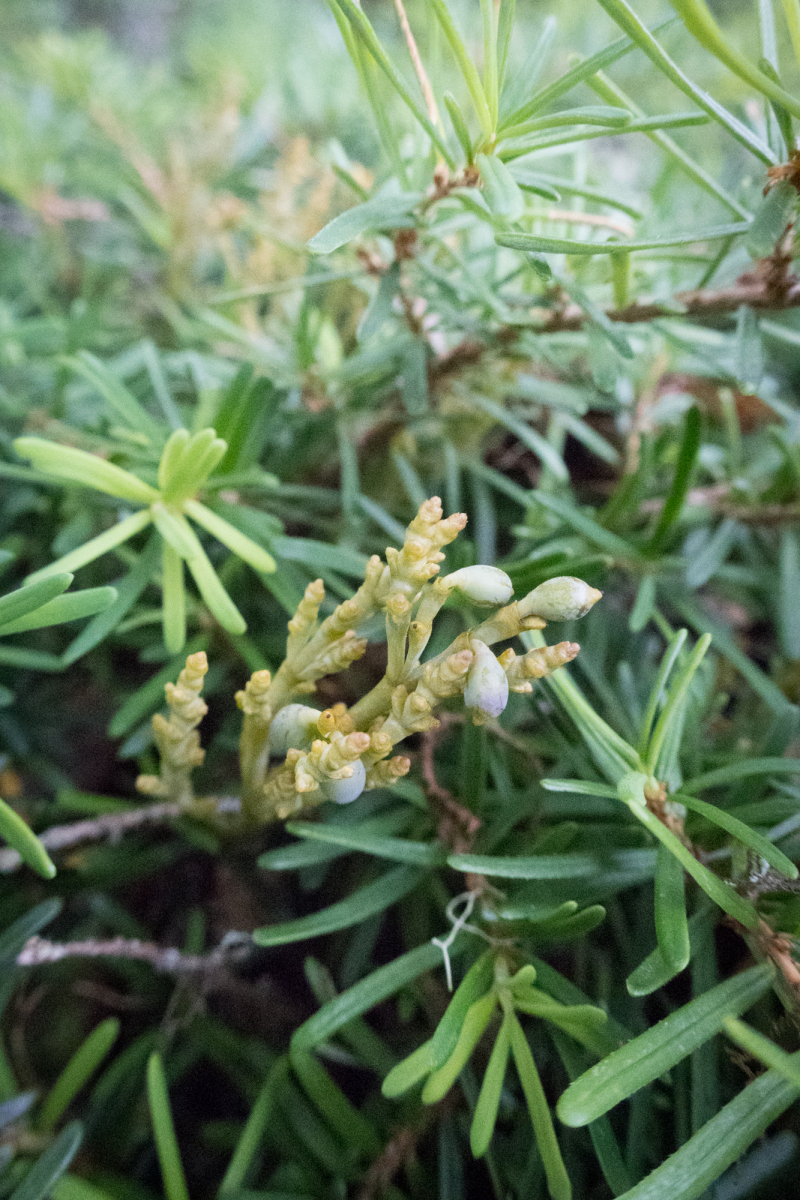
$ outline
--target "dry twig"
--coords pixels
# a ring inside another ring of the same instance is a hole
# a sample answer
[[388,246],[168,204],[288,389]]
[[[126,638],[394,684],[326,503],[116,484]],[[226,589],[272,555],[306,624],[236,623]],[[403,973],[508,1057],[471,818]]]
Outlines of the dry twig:
[[[158,824],[191,814],[186,807],[177,802],[167,801],[116,813],[103,814],[97,817],[71,823],[53,826],[38,835],[39,839],[48,851],[58,851],[73,847],[81,843],[106,839],[117,842],[126,832],[147,824]],[[0,873],[10,873],[18,869],[23,861],[16,850],[7,847],[0,850]],[[223,798],[212,802],[216,814],[239,812],[240,806],[237,798]],[[202,808],[204,801],[197,801],[198,806]]]
[[147,962],[157,971],[182,975],[209,975],[223,970],[233,962],[244,957],[252,946],[249,934],[229,934],[217,948],[206,954],[195,955],[185,954],[176,948],[119,937],[107,940],[91,939],[59,943],[36,936],[29,938],[16,960],[18,966],[32,967],[57,962],[69,957],[122,958]]

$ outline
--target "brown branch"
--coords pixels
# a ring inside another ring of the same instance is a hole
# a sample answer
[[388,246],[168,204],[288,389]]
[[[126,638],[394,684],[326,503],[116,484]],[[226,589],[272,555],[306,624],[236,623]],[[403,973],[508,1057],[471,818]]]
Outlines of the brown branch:
[[399,1128],[365,1173],[362,1186],[356,1200],[376,1200],[388,1191],[395,1177],[401,1169],[409,1164],[414,1157],[418,1143],[434,1123],[442,1119],[458,1107],[460,1102],[456,1090],[452,1090],[439,1102],[426,1108],[419,1114],[417,1123]]
[[[781,250],[772,257],[758,261],[752,270],[740,276],[732,286],[719,289],[695,289],[677,293],[674,299],[682,310],[677,313],[673,304],[654,302],[636,301],[621,309],[606,309],[605,316],[613,322],[624,324],[644,323],[667,317],[713,318],[736,312],[744,304],[760,311],[780,311],[800,307],[800,280],[790,272],[791,259]],[[526,329],[521,326],[503,326],[495,333],[493,346],[468,337],[429,366],[429,377],[432,382],[478,362],[490,349],[511,347]],[[534,309],[531,315],[540,318],[541,323],[529,332],[548,334],[558,332],[579,331],[589,319],[578,304],[567,304],[561,307]]]
[[233,961],[243,957],[251,947],[250,935],[242,934],[232,936],[208,954],[194,955],[185,954],[176,948],[119,937],[108,940],[91,939],[61,943],[57,943],[36,936],[29,938],[16,960],[18,966],[32,967],[57,962],[70,957],[121,958],[148,962],[156,971],[177,974],[210,974],[222,970]]
[[[675,299],[682,307],[682,313],[677,313],[667,304],[635,302],[622,309],[606,311],[606,316],[613,322],[631,324],[649,322],[666,316],[711,317],[733,313],[744,304],[763,311],[787,309],[800,306],[800,282],[794,280],[784,289],[777,291],[760,281],[750,282],[750,275],[743,277],[729,288],[696,290],[677,293]],[[561,311],[550,314],[537,332],[550,332],[579,330],[587,319],[579,305],[570,305]]]
[[426,1112],[420,1124],[413,1126],[404,1126],[398,1130],[366,1171],[357,1200],[376,1200],[387,1191],[396,1175],[414,1156],[419,1139],[430,1122],[430,1118]]
[[419,755],[425,793],[438,815],[437,837],[452,849],[453,853],[461,854],[470,853],[476,836],[481,826],[480,818],[455,799],[451,792],[438,783],[435,772],[434,750],[442,735],[432,730],[422,735],[422,747]]

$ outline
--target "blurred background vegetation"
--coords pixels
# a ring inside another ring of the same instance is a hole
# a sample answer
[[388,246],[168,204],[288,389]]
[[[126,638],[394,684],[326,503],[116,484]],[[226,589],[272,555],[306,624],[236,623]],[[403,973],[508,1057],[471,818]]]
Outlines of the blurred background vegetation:
[[[321,0],[5,1],[0,59],[0,530],[5,590],[107,527],[120,506],[85,490],[55,486],[13,455],[12,439],[28,433],[110,455],[133,470],[154,465],[107,399],[120,384],[166,427],[214,425],[233,447],[211,489],[216,509],[271,551],[280,569],[260,576],[215,546],[212,561],[248,622],[247,634],[226,633],[197,596],[189,601],[189,649],[209,652],[202,788],[222,794],[234,784],[239,718],[230,699],[251,671],[281,663],[286,621],[310,580],[322,575],[333,603],[356,587],[365,557],[394,541],[424,496],[437,493],[471,519],[447,566],[498,561],[522,593],[554,574],[578,574],[607,595],[581,627],[577,677],[607,722],[633,738],[666,641],[678,625],[715,635],[715,654],[696,679],[684,736],[683,774],[797,749],[800,684],[800,547],[794,525],[800,492],[798,309],[753,322],[725,314],[686,324],[679,315],[630,332],[635,355],[627,360],[590,330],[523,338],[512,354],[494,334],[510,313],[502,288],[514,269],[470,233],[449,262],[440,247],[424,261],[414,287],[442,322],[427,330],[438,361],[416,360],[407,333],[381,333],[367,253],[309,256],[308,239],[388,175],[380,142],[335,21]],[[26,972],[12,965],[27,926],[3,948],[6,1061],[0,1065],[0,1101],[48,1090],[92,1028],[111,1015],[122,1022],[118,1044],[73,1107],[88,1129],[75,1171],[118,1200],[146,1200],[162,1188],[145,1100],[144,1067],[154,1047],[165,1052],[177,1129],[192,1196],[213,1195],[267,1071],[317,1003],[442,930],[447,884],[357,928],[305,946],[253,953],[238,970],[177,981],[141,962],[74,959]],[[183,660],[163,647],[158,579],[134,574],[147,549],[137,543],[82,570],[81,586],[113,584],[128,598],[106,625],[42,630],[0,647],[0,793],[36,827],[125,810],[138,772],[155,770],[150,721]],[[148,829],[64,854],[54,883],[12,875],[0,881],[0,918],[7,924],[53,896],[65,901],[47,934],[67,941],[122,936],[202,954],[228,934],[307,914],[350,893],[370,872],[356,855],[332,872],[312,855],[298,877],[256,869],[256,854],[287,839],[271,830],[224,848],[208,830],[183,819],[177,833]],[[452,723],[437,762],[442,781],[488,822],[486,849],[530,847],[553,826],[576,849],[610,835],[599,804],[596,827],[578,833],[579,805],[541,790],[542,775],[593,775],[591,760],[559,710],[540,692],[510,704],[501,737]],[[576,186],[563,205],[651,235],[721,224],[732,216],[647,139],[622,134],[555,150],[536,165]],[[364,1184],[363,1197],[540,1196],[543,1182],[526,1123],[506,1097],[502,1149],[488,1167],[462,1164],[466,1116],[455,1102],[424,1116],[371,1099],[382,1137],[410,1128],[404,1171]],[[602,893],[610,916],[595,941],[555,950],[557,967],[636,1032],[742,965],[744,950],[728,930],[674,992],[637,1000],[624,991],[624,975],[652,948],[652,890],[627,877]],[[248,1179],[262,1196],[357,1196],[360,1175],[294,1085],[288,1085]],[[743,1082],[740,1067],[717,1049],[666,1084],[654,1085],[626,1126],[628,1164],[635,1180],[685,1139]],[[620,34],[601,8],[582,0],[519,0],[510,60],[520,71],[551,16],[559,25],[541,75],[545,83]],[[402,993],[400,1037],[388,1009],[328,1056],[359,1102],[374,1091],[371,1072],[400,1058],[447,1001],[440,983]],[[629,294],[666,301],[683,289],[730,284],[753,264],[744,247],[732,242],[718,259],[715,244],[637,259]],[[674,138],[748,212],[760,204],[764,168],[715,124],[679,129]],[[766,137],[771,118],[749,91],[676,25],[662,39],[688,73]],[[796,818],[800,790],[791,782],[735,784],[723,802],[765,830]],[[744,1185],[729,1178],[718,1199],[767,1194],[797,1169],[796,1119],[789,1117]],[[689,103],[636,52],[609,73],[649,114],[683,112]],[[426,3],[406,5],[435,86],[463,92]],[[580,1134],[567,1130],[565,1152],[579,1198],[610,1195]],[[758,37],[758,14],[748,0],[717,0],[713,10],[736,44],[748,52]],[[365,0],[364,8],[404,74],[412,79],[392,2]],[[319,698],[353,701],[381,675],[378,650]],[[611,305],[613,283],[604,257],[580,277],[597,303]],[[689,465],[695,498],[674,490],[695,410],[703,427]],[[563,1070],[543,1037],[535,1053],[553,1096],[566,1084]],[[773,896],[777,927],[794,934],[800,926],[796,895]],[[471,47],[480,41],[478,4],[454,4]],[[413,163],[419,134],[391,98],[390,109]],[[456,605],[444,612],[437,652],[465,624]],[[48,1141],[35,1124],[14,1147],[31,1155]],[[668,14],[657,0],[635,6],[649,25]],[[404,799],[425,807],[416,765]],[[680,503],[667,526],[657,522],[671,488]],[[765,1000],[760,1024],[773,1034],[782,1018]],[[786,58],[784,84],[797,91],[798,73]],[[446,357],[477,340],[488,351]],[[93,1200],[66,1188],[57,1200]],[[599,102],[586,86],[575,103]]]

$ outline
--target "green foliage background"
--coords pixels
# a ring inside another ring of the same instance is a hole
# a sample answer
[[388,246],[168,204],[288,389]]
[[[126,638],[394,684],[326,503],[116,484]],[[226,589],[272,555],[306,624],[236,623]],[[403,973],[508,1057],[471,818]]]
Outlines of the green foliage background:
[[[564,1170],[576,1197],[757,1197],[792,1191],[798,1156],[797,890],[800,661],[800,437],[792,182],[764,191],[769,163],[785,164],[793,150],[790,112],[770,105],[676,21],[657,35],[681,68],[741,122],[755,154],[675,88],[637,48],[605,68],[614,85],[658,121],[645,133],[626,132],[607,81],[542,99],[545,129],[522,131],[528,161],[486,139],[431,0],[408,2],[408,15],[437,98],[452,175],[443,187],[429,138],[368,55],[359,60],[372,109],[346,50],[347,5],[315,1],[5,5],[0,55],[0,568],[7,593],[133,513],[124,497],[67,482],[12,447],[21,435],[97,454],[152,485],[168,434],[214,427],[229,447],[202,489],[202,502],[257,547],[201,535],[214,574],[247,625],[244,633],[218,595],[187,585],[185,648],[153,532],[52,577],[74,590],[0,613],[1,832],[42,875],[53,865],[16,812],[34,829],[136,809],[134,779],[159,769],[150,722],[188,653],[209,653],[200,795],[235,794],[240,719],[231,699],[250,674],[282,662],[288,621],[310,580],[324,578],[327,613],[358,586],[368,556],[402,542],[403,528],[430,494],[470,517],[444,568],[497,563],[521,596],[553,576],[578,575],[605,595],[583,622],[556,625],[556,636],[582,643],[576,663],[511,701],[500,721],[476,728],[453,703],[432,761],[437,783],[480,821],[468,844],[447,838],[418,742],[408,778],[310,822],[238,834],[186,817],[51,853],[59,873],[48,882],[6,860],[0,880],[3,1046],[0,1068],[0,1191],[21,1200],[208,1196],[452,1198],[565,1196]],[[507,65],[517,104],[620,36],[609,3],[518,0]],[[449,1009],[441,949],[449,904],[478,872],[504,894],[475,916],[485,934],[494,915],[516,947],[487,978],[468,972],[485,943],[462,931],[451,948],[462,1008]],[[23,967],[16,957],[37,932],[64,944],[125,938],[198,956],[232,944],[229,967],[175,974],[130,957],[100,954]],[[713,5],[734,50],[770,61],[770,13],[782,86],[796,98],[800,82],[788,24],[796,3]],[[433,1079],[443,1060],[407,1057],[440,1030],[458,1038],[475,978],[499,997],[454,1088]],[[363,10],[424,115],[394,4],[365,0]],[[323,705],[356,702],[383,674],[381,646],[318,691]],[[483,618],[465,601],[447,603],[434,630],[432,655]],[[481,5],[452,3],[470,56],[483,67]],[[655,778],[688,811],[662,810],[647,789]],[[643,0],[635,11],[650,28],[674,11]],[[631,256],[601,250],[610,237],[646,244]],[[492,1045],[513,1053],[519,1074],[499,1072]],[[478,1094],[494,1078],[496,1126]],[[615,318],[636,302],[650,306],[638,322]],[[571,126],[552,122],[555,112],[581,107]],[[546,1141],[552,1109],[560,1152]]]

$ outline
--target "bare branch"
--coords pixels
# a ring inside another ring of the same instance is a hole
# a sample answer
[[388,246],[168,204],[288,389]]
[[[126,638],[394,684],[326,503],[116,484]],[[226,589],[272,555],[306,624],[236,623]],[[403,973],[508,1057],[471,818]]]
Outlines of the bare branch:
[[138,940],[119,937],[108,940],[91,939],[62,943],[57,943],[35,936],[28,940],[16,960],[18,966],[32,967],[57,962],[69,957],[117,958],[132,959],[148,962],[156,971],[177,974],[206,974],[219,971],[247,954],[252,945],[249,934],[231,934],[214,950],[207,954],[188,955],[173,947],[164,947]]
[[[117,813],[103,814],[97,817],[71,823],[53,826],[39,835],[39,839],[48,851],[63,850],[84,842],[107,839],[115,841],[128,831],[147,824],[157,824],[191,814],[191,809],[177,802],[167,801]],[[0,873],[9,873],[18,869],[23,861],[16,850],[6,847],[0,851]],[[236,813],[240,811],[239,799],[230,797],[212,801],[214,814]],[[208,801],[197,800],[198,811],[208,817]]]
[[[605,314],[610,321],[623,324],[647,323],[664,317],[713,318],[734,313],[743,305],[765,312],[777,312],[800,307],[800,280],[791,273],[791,259],[787,253],[780,251],[771,257],[760,261],[727,288],[713,289],[697,289],[676,293],[673,303],[636,301],[621,309],[606,309]],[[496,348],[513,354],[514,343],[526,329],[521,326],[503,326],[495,332],[492,346],[472,337],[466,338],[429,365],[429,377],[432,383],[480,361],[487,352]],[[559,332],[580,331],[589,319],[578,304],[568,304],[560,307],[535,309],[531,315],[540,318],[540,324],[531,332],[547,334]]]

